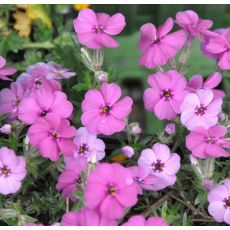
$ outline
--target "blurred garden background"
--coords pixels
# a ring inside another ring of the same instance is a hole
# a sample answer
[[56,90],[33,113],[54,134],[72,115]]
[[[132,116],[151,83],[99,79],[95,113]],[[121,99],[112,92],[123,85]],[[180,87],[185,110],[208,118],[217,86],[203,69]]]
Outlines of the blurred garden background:
[[[79,70],[81,65],[79,59],[79,49],[73,49],[75,34],[72,25],[73,19],[77,17],[78,12],[82,7],[78,5],[57,5],[0,5],[0,55],[5,56],[8,62],[12,64],[19,69],[19,73],[25,71],[26,67],[40,61],[55,61],[77,72],[76,78],[85,81],[86,77],[83,72]],[[164,22],[169,16],[175,18],[176,12],[190,9],[196,11],[201,18],[207,18],[213,20],[214,24],[212,29],[222,28],[230,26],[230,5],[134,5],[108,5],[90,5],[89,7],[98,12],[105,12],[109,14],[120,12],[125,15],[127,24],[121,35],[116,38],[121,43],[117,49],[109,49],[105,50],[105,65],[117,79],[119,83],[123,86],[124,93],[131,96],[135,101],[135,107],[131,119],[140,122],[145,132],[154,133],[164,124],[155,119],[153,114],[144,110],[143,102],[142,98],[144,89],[147,87],[146,80],[147,76],[156,70],[147,70],[138,64],[139,53],[137,49],[137,43],[140,35],[139,30],[141,26],[146,23],[151,22],[158,26]],[[192,48],[189,62],[191,65],[186,74],[187,79],[196,74],[200,74],[206,77],[216,70],[215,61],[209,60],[205,58],[200,50],[200,44],[197,39]],[[84,90],[83,83],[74,88],[75,81],[71,80],[65,86],[67,91],[71,91],[71,97],[76,99],[76,105],[79,91]],[[223,82],[220,87],[224,89],[227,93],[227,100],[229,97],[230,86],[228,73],[226,73]],[[227,102],[225,105],[225,112],[229,113],[229,107]],[[0,87],[2,87],[9,83],[4,82]],[[175,29],[180,28],[175,25]]]

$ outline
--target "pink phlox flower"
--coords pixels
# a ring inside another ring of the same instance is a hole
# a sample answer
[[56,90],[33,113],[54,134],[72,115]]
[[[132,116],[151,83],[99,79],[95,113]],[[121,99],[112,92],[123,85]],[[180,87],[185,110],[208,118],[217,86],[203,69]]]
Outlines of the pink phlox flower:
[[68,69],[60,65],[53,62],[48,62],[47,64],[49,68],[49,72],[46,76],[46,79],[56,79],[54,80],[68,79],[76,75],[76,73],[74,72],[72,72]]
[[187,90],[190,92],[195,92],[199,89],[211,89],[213,93],[215,98],[224,98],[225,96],[225,95],[224,91],[216,89],[213,88],[217,87],[220,84],[222,80],[222,76],[221,73],[217,72],[215,72],[209,76],[205,82],[203,82],[203,79],[201,75],[195,75],[190,78],[187,85]]
[[31,95],[23,100],[21,102],[19,106],[18,117],[21,121],[27,124],[32,124],[36,122],[40,117],[44,117],[48,114],[50,113],[54,113],[60,116],[60,118],[69,118],[71,115],[73,110],[73,106],[71,102],[67,100],[67,97],[65,93],[58,91],[53,92],[45,88],[41,88],[41,89],[35,91],[31,93]]
[[149,174],[155,177],[153,181],[154,182],[151,187],[152,190],[160,190],[165,188],[165,187],[173,185],[176,181],[176,174],[180,168],[180,157],[179,155],[175,153],[171,153],[170,150],[167,145],[158,143],[157,143],[152,146],[152,148],[144,149],[141,153],[140,157],[138,160],[138,165],[146,170],[148,170]]
[[191,151],[194,156],[203,159],[209,157],[215,158],[222,157],[229,157],[230,155],[225,149],[226,148],[230,148],[230,141],[224,137],[227,133],[227,129],[225,126],[221,125],[216,125],[212,127],[208,129],[207,129],[203,127],[197,127],[195,128],[187,135],[186,140],[186,147]]
[[148,82],[151,87],[145,90],[144,95],[144,104],[146,109],[154,113],[158,119],[162,120],[166,119],[167,120],[171,120],[175,118],[180,112],[180,106],[185,97],[188,92],[186,88],[187,83],[185,77],[179,73],[175,70],[171,70],[165,73],[161,72],[158,72],[149,76],[148,78]]
[[13,120],[17,119],[18,115],[18,111],[19,107],[20,104],[23,99],[28,97],[30,92],[28,91],[30,90],[25,90],[22,85],[18,82],[12,82],[10,86],[10,88],[5,88],[0,91],[0,115],[5,113],[9,113],[8,120]]
[[0,194],[7,195],[16,193],[21,188],[21,184],[22,180],[26,177],[26,163],[25,158],[20,156],[16,156],[15,152],[12,150],[6,147],[2,147],[1,149],[0,147],[0,185],[1,183],[0,190]]
[[208,195],[208,199],[209,203],[208,210],[209,214],[218,222],[224,222],[229,225],[230,225],[230,179],[226,179],[225,181],[218,185],[214,186],[211,190]]
[[115,220],[113,219],[108,219],[100,214],[100,213],[95,210],[93,210],[86,208],[84,208],[79,211],[71,211],[67,213],[64,214],[61,221],[61,226],[116,226],[117,224]]
[[77,158],[79,159],[70,159],[66,165],[65,170],[59,175],[58,180],[56,187],[58,190],[62,190],[62,195],[63,197],[71,199],[72,201],[76,201],[78,199],[72,194],[77,191],[77,186],[81,186],[83,182],[81,175],[82,172],[86,171],[87,167],[87,163],[85,159],[81,158]]
[[126,24],[124,16],[120,13],[114,14],[112,17],[107,14],[103,13],[96,13],[90,9],[80,10],[78,17],[73,21],[74,28],[78,39],[81,44],[89,48],[96,49],[100,49],[104,47],[113,48],[118,47],[119,43],[115,40],[114,40],[112,36],[117,35],[122,31]]
[[159,217],[150,217],[147,219],[142,215],[133,215],[135,216],[131,216],[126,223],[123,224],[123,226],[168,226],[167,222],[163,219]]
[[129,169],[125,168],[121,165],[117,163],[110,164],[106,163],[102,163],[97,165],[96,165],[95,169],[89,175],[87,184],[85,189],[84,198],[85,196],[86,207],[93,209],[98,209],[101,214],[102,215],[109,219],[118,219],[124,216],[125,212],[125,209],[134,206],[137,202],[137,197],[138,191],[136,187],[133,182],[132,175]]
[[150,69],[153,68],[164,65],[172,58],[176,56],[177,52],[183,47],[186,41],[186,36],[185,31],[181,30],[171,33],[168,33],[172,30],[174,23],[172,18],[168,18],[164,24],[157,28],[152,23],[148,23],[143,25],[140,30],[141,34],[140,39],[138,45],[138,49],[141,51],[142,55],[139,60],[140,65],[142,65]]
[[111,135],[115,133],[123,130],[126,126],[126,122],[125,118],[128,116],[132,109],[133,100],[127,96],[120,99],[121,95],[121,88],[117,84],[113,83],[109,84],[104,82],[99,89],[92,89],[86,92],[84,99],[82,103],[82,109],[83,113],[81,117],[81,121],[83,125],[87,128],[90,133],[95,134],[100,134]]
[[209,34],[209,33],[208,29],[212,27],[213,23],[211,20],[205,19],[201,19],[197,14],[197,13],[191,10],[185,10],[187,11],[179,12],[176,15],[176,23],[187,32],[191,35],[191,36],[196,37],[202,41],[204,40],[204,35]]
[[61,153],[65,156],[72,157],[76,150],[76,146],[72,139],[76,134],[76,129],[71,125],[67,119],[61,119],[57,114],[53,113],[48,113],[44,118],[40,118],[29,128],[28,133],[29,140],[32,145],[40,150],[40,154],[44,157],[48,158],[53,161],[58,161]]
[[6,61],[1,55],[0,58],[0,79],[3,80],[7,80],[11,81],[13,80],[7,77],[8,76],[15,74],[17,72],[16,68],[10,66],[8,67],[3,67],[6,65]]
[[184,100],[181,105],[181,121],[184,126],[189,130],[193,130],[194,128],[199,126],[203,127],[207,129],[217,124],[218,120],[218,115],[221,111],[221,108],[223,101],[221,98],[214,98],[214,95],[211,89],[200,89],[193,93],[189,93],[184,99]]

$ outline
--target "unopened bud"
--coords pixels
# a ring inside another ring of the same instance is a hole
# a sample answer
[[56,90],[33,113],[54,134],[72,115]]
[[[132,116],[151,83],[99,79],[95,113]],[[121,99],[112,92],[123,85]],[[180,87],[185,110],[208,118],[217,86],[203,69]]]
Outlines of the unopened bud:
[[6,124],[4,125],[0,128],[0,132],[4,134],[10,134],[11,132],[11,125],[10,124]]

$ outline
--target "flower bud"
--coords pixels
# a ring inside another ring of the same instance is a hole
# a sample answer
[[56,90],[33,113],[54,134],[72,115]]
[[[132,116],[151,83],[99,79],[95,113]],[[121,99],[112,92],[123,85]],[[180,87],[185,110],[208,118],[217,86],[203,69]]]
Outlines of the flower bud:
[[169,135],[173,135],[171,134],[175,133],[176,127],[174,123],[168,123],[165,128],[165,132]]
[[4,125],[0,128],[0,132],[4,134],[10,134],[11,132],[11,125],[10,124],[6,124]]
[[128,132],[133,135],[136,135],[141,133],[142,131],[142,129],[140,127],[138,122],[132,122],[134,123],[130,123],[127,128]]
[[130,146],[125,146],[121,148],[122,153],[127,157],[130,158],[134,155],[134,149]]
[[107,73],[103,71],[97,71],[96,73],[95,71],[95,76],[98,81],[101,82],[107,82],[108,80],[108,73]]

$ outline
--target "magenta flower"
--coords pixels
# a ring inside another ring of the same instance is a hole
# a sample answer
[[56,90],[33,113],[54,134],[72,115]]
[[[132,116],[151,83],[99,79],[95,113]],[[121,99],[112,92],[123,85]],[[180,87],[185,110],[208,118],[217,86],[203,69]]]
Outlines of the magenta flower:
[[173,123],[168,123],[165,128],[165,132],[169,135],[171,135],[175,133],[176,129],[176,125]]
[[224,148],[230,148],[230,140],[226,140],[224,137],[227,133],[227,129],[225,126],[221,125],[217,125],[207,129],[203,127],[198,127],[194,128],[186,138],[186,147],[191,151],[194,156],[203,159],[209,157],[215,158],[222,157],[229,157],[230,155]]
[[84,195],[85,197],[86,207],[93,209],[98,209],[102,215],[109,219],[118,219],[124,216],[125,212],[125,208],[134,206],[137,202],[137,196],[138,192],[135,185],[133,184],[132,175],[130,171],[121,165],[116,163],[110,164],[106,163],[102,163],[97,165],[92,173],[88,176],[88,182],[86,186]]
[[176,15],[176,20],[177,24],[187,32],[193,37],[196,37],[202,40],[204,39],[204,35],[209,33],[208,29],[211,27],[212,27],[213,23],[211,20],[203,19],[199,18],[199,17],[196,12],[195,12],[191,10],[185,10],[187,11],[179,12]]
[[203,127],[207,129],[217,124],[218,120],[218,115],[221,111],[222,99],[220,98],[215,99],[212,91],[208,89],[201,89],[194,93],[189,93],[185,98],[182,104],[181,105],[181,121],[184,126],[189,130],[193,130],[194,128],[199,126]]
[[124,16],[120,13],[114,14],[111,18],[108,14],[102,13],[96,13],[90,9],[80,10],[78,17],[73,21],[74,28],[77,34],[78,41],[82,44],[89,48],[96,49],[100,49],[104,47],[114,48],[119,46],[118,42],[111,37],[117,35],[122,31],[126,24]]
[[40,62],[33,65],[32,65],[28,68],[27,69],[26,73],[22,73],[17,79],[17,82],[21,82],[23,86],[25,89],[29,89],[32,91],[39,89],[43,87],[48,90],[56,91],[60,91],[61,90],[61,86],[59,82],[55,80],[46,78],[50,72],[49,66],[46,64],[42,62]]
[[74,152],[76,151],[76,146],[72,140],[72,139],[76,134],[76,129],[70,125],[69,121],[65,119],[61,119],[58,115],[53,113],[49,113],[43,118],[38,119],[33,125],[29,128],[28,133],[29,140],[32,145],[40,150],[40,154],[44,157],[48,158],[53,161],[59,160],[60,153],[63,153],[65,156],[72,157]]
[[21,187],[21,181],[25,178],[26,174],[26,162],[24,158],[16,156],[16,155],[13,150],[9,149],[5,147],[1,147],[3,148],[0,148],[0,185],[1,183],[0,190],[0,194],[7,195],[16,193]]
[[12,81],[13,80],[7,77],[7,76],[15,74],[18,71],[13,67],[3,67],[6,65],[6,61],[1,55],[0,58],[0,79],[3,80],[8,80]]
[[95,134],[100,134],[111,135],[124,129],[126,125],[125,117],[131,112],[133,102],[131,98],[127,96],[121,99],[120,100],[121,94],[121,88],[117,84],[113,83],[109,84],[107,83],[103,83],[99,90],[95,89],[90,89],[85,95],[84,101],[82,103],[82,107],[83,113],[81,119],[82,124],[87,128],[90,133]]
[[212,35],[208,36],[208,37],[202,47],[204,53],[208,55],[210,57],[217,59],[217,63],[218,67],[224,70],[226,70],[230,69],[230,48],[229,50],[230,44],[230,35],[229,37],[230,32],[230,28],[226,28],[228,29],[222,29],[215,32],[217,33],[212,33]]
[[159,217],[150,217],[146,220],[144,216],[140,215],[135,215],[131,217],[130,217],[127,222],[122,225],[125,226],[168,226],[167,222],[161,218]]
[[157,118],[161,120],[165,119],[170,120],[174,119],[180,112],[180,106],[184,98],[188,92],[185,90],[186,86],[186,81],[185,77],[181,75],[181,74],[174,70],[171,70],[165,73],[158,72],[149,76],[147,81],[151,87],[145,90],[144,95],[144,102],[145,108],[149,111],[154,112]]
[[60,65],[53,62],[48,62],[47,64],[49,68],[49,73],[46,75],[46,79],[56,79],[54,80],[68,79],[76,75],[76,73],[74,72],[72,72],[64,67]]
[[130,146],[125,146],[121,148],[121,151],[126,157],[131,158],[132,158],[132,157],[134,154],[135,153],[133,148]]
[[81,159],[77,158],[79,159],[72,159],[69,161],[68,162],[65,169],[60,175],[58,178],[58,182],[56,186],[56,187],[58,190],[62,190],[62,195],[63,197],[71,199],[72,201],[76,201],[78,199],[72,193],[77,191],[77,185],[80,186],[81,186],[82,182],[81,173],[82,172],[86,171],[87,167],[87,163],[85,159]]
[[230,179],[226,179],[224,182],[218,185],[217,185],[209,192],[208,197],[209,204],[208,209],[209,214],[217,221],[220,222],[224,222],[230,225]]
[[180,30],[169,34],[173,27],[174,23],[172,18],[168,18],[166,22],[158,28],[157,28],[151,23],[144,24],[140,29],[141,33],[140,39],[138,45],[138,49],[142,52],[142,56],[140,58],[139,63],[144,66],[150,69],[159,66],[165,65],[171,58],[175,57],[177,53],[184,45],[186,41],[186,35],[184,31]]
[[65,93],[58,91],[54,92],[44,88],[39,89],[41,90],[37,90],[31,93],[30,97],[29,97],[22,100],[19,106],[18,114],[18,118],[23,122],[26,124],[32,124],[36,122],[39,118],[44,117],[48,114],[50,113],[54,113],[60,116],[60,118],[69,118],[71,115],[73,110],[73,106],[71,102],[67,100],[67,97]]
[[205,82],[203,82],[203,79],[201,75],[195,75],[190,78],[187,85],[187,90],[190,92],[195,92],[199,89],[211,89],[214,95],[214,98],[224,98],[225,96],[225,95],[224,91],[216,89],[213,88],[217,87],[220,84],[222,80],[222,76],[221,73],[217,72],[214,72],[213,74],[209,76]]
[[176,174],[178,171],[180,167],[180,157],[179,155],[175,153],[171,153],[170,150],[167,145],[157,143],[152,146],[152,148],[144,149],[141,153],[138,163],[139,166],[144,168],[144,169],[148,170],[149,174],[155,176],[155,182],[156,183],[152,184],[152,190],[160,190],[168,186],[169,186],[173,185],[176,181]]
[[149,170],[139,166],[133,166],[128,168],[131,172],[132,173],[132,177],[134,184],[135,185],[137,190],[138,190],[138,194],[143,194],[143,189],[148,190],[155,190],[154,184],[159,183],[159,179],[155,176],[149,174]]
[[100,215],[97,211],[86,208],[84,208],[79,211],[72,211],[64,214],[61,221],[61,226],[115,226],[117,225],[115,220],[113,219],[108,219],[105,217]]
[[88,161],[95,163],[98,161],[102,160],[105,156],[105,143],[95,135],[88,132],[87,128],[83,127],[82,127],[78,129],[76,135],[74,139],[74,143],[75,143],[77,147],[76,151],[73,156],[75,158],[82,157]]
[[8,119],[11,120],[17,119],[18,113],[18,109],[21,102],[24,98],[28,97],[29,93],[29,91],[24,89],[20,83],[18,82],[14,82],[10,84],[10,89],[6,88],[2,89],[0,92],[0,115],[5,113],[9,113]]

